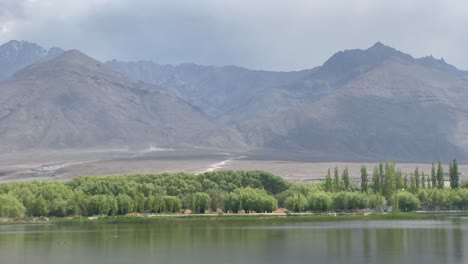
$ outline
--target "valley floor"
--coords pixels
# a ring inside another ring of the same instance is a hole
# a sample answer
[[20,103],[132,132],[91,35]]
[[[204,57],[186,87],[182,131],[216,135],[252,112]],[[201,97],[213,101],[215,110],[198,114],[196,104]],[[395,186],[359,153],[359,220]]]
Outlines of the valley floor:
[[[308,161],[295,156],[275,157],[262,156],[257,153],[239,152],[230,152],[206,149],[169,149],[149,148],[140,150],[119,149],[101,150],[93,150],[41,151],[6,153],[0,155],[0,182],[23,181],[37,180],[41,181],[54,180],[67,180],[84,175],[99,175],[176,172],[199,173],[221,170],[261,170],[268,171],[292,181],[303,182],[311,182],[323,180],[328,168],[339,167],[341,172],[347,165],[353,181],[360,182],[360,162],[320,162]],[[412,173],[417,166],[427,174],[430,174],[431,164],[397,163],[397,167],[408,173]],[[468,165],[458,165],[462,174],[460,180],[468,179]],[[371,172],[376,163],[366,162],[367,169]],[[443,169],[448,172],[448,167]]]

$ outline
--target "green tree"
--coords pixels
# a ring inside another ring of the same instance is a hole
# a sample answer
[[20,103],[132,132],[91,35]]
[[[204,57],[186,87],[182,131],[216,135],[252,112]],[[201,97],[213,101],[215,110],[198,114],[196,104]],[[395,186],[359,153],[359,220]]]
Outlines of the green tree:
[[327,171],[327,172],[325,180],[324,189],[326,192],[330,192],[333,191],[333,185],[331,177],[330,167]]
[[413,193],[417,191],[415,178],[414,175],[410,175],[410,185],[409,190],[412,194]]
[[419,169],[417,166],[414,173],[415,189],[416,192],[420,187],[420,180]]
[[452,189],[455,189],[459,187],[459,177],[458,164],[455,158],[450,164],[449,169],[450,185]]
[[210,207],[212,211],[215,211],[219,209],[221,210],[224,209],[224,204],[227,196],[227,192],[217,189],[213,189],[205,191],[209,194],[211,200],[211,204]]
[[14,197],[10,195],[5,194],[1,194],[0,197],[0,217],[9,217],[13,218],[24,217],[26,210],[24,206],[19,200]]
[[284,191],[279,194],[276,195],[275,198],[278,202],[278,206],[281,207],[286,207],[285,202],[287,198],[292,197],[298,194],[302,194],[302,193],[296,190],[289,189],[289,190]]
[[426,187],[426,179],[424,171],[422,171],[421,176],[422,174],[421,179],[421,186],[424,190]]
[[197,192],[197,193],[190,195],[190,198],[189,209],[196,213],[205,213],[205,211],[209,209],[211,205],[211,200],[210,196],[206,193],[201,192]]
[[385,199],[382,195],[378,194],[370,194],[369,197],[369,208],[374,209],[382,206],[385,205]]
[[304,212],[308,205],[308,202],[306,198],[301,194],[297,194],[293,196],[287,198],[285,202],[286,206],[287,209],[291,211],[298,212]]
[[33,202],[32,207],[29,211],[30,211],[32,216],[47,216],[48,214],[48,209],[46,200],[41,196],[43,195],[39,195],[35,200],[35,202]]
[[170,213],[175,213],[180,211],[182,207],[182,205],[181,201],[178,197],[174,196],[165,196],[163,197],[164,207],[164,211]]
[[380,162],[379,165],[379,182],[380,184],[379,189],[381,193],[382,191],[382,186],[384,182],[385,172],[384,167],[385,169],[385,164],[382,162]]
[[71,209],[71,213],[74,215],[80,215],[84,216],[87,215],[89,200],[87,195],[81,190],[76,190],[73,194],[69,202],[69,205]]
[[434,189],[437,185],[437,176],[436,174],[434,162],[432,162],[431,175],[431,183],[433,184],[431,184]]
[[404,188],[402,188],[406,191],[408,191],[409,187],[408,186],[408,178],[406,172],[405,174],[403,182],[404,180]]
[[121,215],[125,215],[129,213],[133,213],[134,211],[134,202],[132,198],[129,195],[125,194],[121,193],[123,194],[120,194],[116,197],[118,209],[118,213]]
[[444,187],[444,174],[442,164],[440,160],[438,163],[438,167],[436,176],[437,180],[437,186],[440,190],[441,189]]
[[396,190],[401,190],[405,188],[404,179],[403,179],[401,170],[397,170],[395,173],[395,184]]
[[395,172],[394,163],[392,162],[387,162],[385,165],[385,174],[383,179],[382,188],[382,193],[386,199],[390,199],[393,194],[395,191],[396,187],[395,176]]
[[380,193],[381,191],[380,187],[381,187],[380,181],[379,170],[377,166],[375,166],[374,169],[372,177],[372,189],[374,193]]
[[230,194],[226,203],[227,205],[226,210],[230,210],[234,212],[241,210],[245,210],[247,212],[253,212],[251,211],[260,212],[271,212],[277,209],[278,204],[275,198],[267,194],[264,190],[247,187],[248,188],[240,188],[235,190]]
[[416,196],[411,193],[404,191],[406,192],[399,192],[395,194],[399,207],[400,210],[406,212],[415,210],[421,207],[420,206],[419,200]]
[[368,188],[368,175],[367,168],[363,163],[361,166],[361,191],[363,192],[367,192]]
[[327,193],[318,191],[309,195],[307,198],[308,199],[309,209],[313,210],[314,211],[321,211],[321,212],[330,210],[332,206],[332,200],[331,196]]
[[334,170],[333,187],[333,191],[335,192],[339,192],[341,190],[341,186],[339,176],[338,167],[336,166]]
[[346,192],[349,188],[350,184],[350,177],[348,167],[345,167],[345,168],[342,174],[342,180],[344,189]]

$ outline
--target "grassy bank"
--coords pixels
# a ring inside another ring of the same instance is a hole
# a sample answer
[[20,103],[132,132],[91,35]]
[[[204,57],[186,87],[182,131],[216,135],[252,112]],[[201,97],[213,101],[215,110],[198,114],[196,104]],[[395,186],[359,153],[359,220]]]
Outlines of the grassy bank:
[[290,214],[286,215],[272,214],[226,214],[222,215],[210,214],[204,214],[184,215],[180,214],[168,215],[136,216],[105,216],[93,218],[87,217],[65,217],[43,218],[2,218],[0,224],[55,224],[59,225],[102,224],[180,224],[194,224],[225,223],[248,224],[256,223],[261,224],[297,222],[326,222],[376,220],[419,220],[442,219],[450,217],[468,217],[468,211],[453,211],[451,212],[443,211],[441,212],[410,212],[376,213],[367,214],[357,213],[311,214]]
[[468,212],[459,213],[426,213],[404,212],[399,212],[395,213],[375,214],[341,213],[334,215],[319,214],[309,215],[275,215],[271,214],[257,215],[224,215],[220,216],[216,215],[190,215],[186,216],[182,215],[142,217],[136,216],[108,216],[95,219],[90,219],[85,217],[75,218],[59,218],[51,219],[50,223],[55,224],[112,224],[135,223],[159,223],[163,224],[186,223],[266,223],[299,222],[319,222],[342,221],[371,220],[415,220],[442,219],[449,216],[468,216]]

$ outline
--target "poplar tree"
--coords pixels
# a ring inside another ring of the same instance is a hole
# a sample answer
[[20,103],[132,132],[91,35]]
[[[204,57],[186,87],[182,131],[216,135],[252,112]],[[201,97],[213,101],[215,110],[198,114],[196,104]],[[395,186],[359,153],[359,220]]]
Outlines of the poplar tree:
[[332,185],[333,185],[332,182],[330,168],[328,168],[326,177],[325,181],[325,185],[324,188],[326,192],[331,192],[333,190]]
[[350,183],[350,179],[348,167],[345,167],[345,168],[342,174],[342,181],[344,185],[344,190],[347,191],[349,187]]
[[367,192],[368,188],[368,175],[367,168],[364,164],[362,165],[361,166],[361,191],[363,192]]
[[415,189],[416,190],[418,190],[420,186],[419,168],[417,166],[414,173]]
[[372,177],[372,189],[374,193],[379,193],[380,191],[380,181],[379,170],[377,166],[375,166]]
[[407,175],[405,172],[404,181],[404,190],[407,191],[408,191],[408,180]]
[[437,181],[435,167],[434,162],[432,162],[431,175],[431,177],[432,187],[436,187],[437,185]]
[[442,164],[440,160],[439,159],[437,172],[436,176],[437,180],[437,186],[440,190],[441,189],[444,187],[444,177]]
[[400,169],[399,168],[395,174],[395,185],[397,190],[401,190],[405,188],[404,181],[403,176],[402,178],[402,173]]
[[422,171],[421,182],[421,186],[423,189],[426,188],[426,179],[424,171]]
[[339,178],[338,167],[336,166],[334,170],[333,187],[334,192],[339,192],[340,190],[340,182]]
[[454,159],[450,164],[449,169],[450,185],[452,189],[455,189],[459,187],[459,178],[458,165],[456,159]]
[[395,180],[395,167],[393,162],[387,162],[385,165],[385,169],[384,176],[382,184],[382,194],[389,200],[395,191],[396,187]]
[[382,187],[384,180],[385,171],[384,170],[384,163],[380,162],[382,163],[379,163],[379,181],[380,187],[379,185],[379,190],[382,191]]
[[416,190],[416,183],[415,178],[412,174],[410,177],[410,192],[414,193]]

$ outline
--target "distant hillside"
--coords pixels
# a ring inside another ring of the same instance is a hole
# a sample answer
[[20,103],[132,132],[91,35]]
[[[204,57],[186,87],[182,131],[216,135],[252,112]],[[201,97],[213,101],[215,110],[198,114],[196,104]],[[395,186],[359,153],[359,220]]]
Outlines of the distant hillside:
[[214,66],[204,66],[193,64],[183,64],[178,66],[166,65],[160,65],[156,63],[148,61],[132,62],[124,62],[113,60],[105,64],[111,68],[136,79],[166,87],[174,91],[177,95],[193,105],[199,108],[207,114],[215,118],[221,118],[239,110],[250,100],[264,93],[268,92],[266,88],[278,87],[290,83],[307,75],[311,71],[291,72],[281,72],[255,71],[233,66],[218,67]]
[[204,146],[228,148],[243,148],[242,138],[230,129],[217,124],[191,106],[162,88],[135,81],[109,69],[99,62],[77,51],[69,51],[54,59],[35,63],[21,70],[5,82],[0,84],[0,149],[12,150],[36,148],[77,148],[150,146]]
[[[378,42],[366,50],[356,49],[337,52],[320,67],[296,72],[255,71],[233,66],[220,67],[183,64],[178,66],[162,65],[150,61],[132,62],[111,61],[102,64],[77,51],[68,52],[54,59],[59,49],[47,51],[32,43],[12,41],[0,47],[0,54],[7,54],[9,64],[3,63],[3,74],[10,77],[0,84],[0,145],[9,149],[48,148],[87,148],[97,146],[132,146],[148,144],[171,146],[207,146],[235,149],[252,149],[259,153],[273,153],[277,156],[293,154],[303,156],[311,160],[379,160],[418,161],[447,160],[455,157],[462,161],[468,161],[468,73],[432,56],[416,58]],[[16,68],[36,61],[11,77]]]
[[36,62],[40,60],[52,59],[65,52],[61,49],[55,47],[47,50],[34,43],[23,41],[19,41],[13,40],[0,46],[0,81],[1,81],[9,77],[17,71],[24,67]]
[[[310,156],[328,160],[391,159],[402,161],[428,161],[438,159],[465,158],[468,151],[468,143],[463,132],[466,127],[467,117],[465,102],[468,97],[468,73],[431,56],[418,59],[378,42],[367,50],[347,50],[336,53],[320,67],[299,72],[261,72],[231,67],[210,67],[190,65],[193,74],[186,74],[187,66],[162,66],[149,62],[121,62],[111,61],[106,64],[117,70],[147,82],[162,83],[176,91],[182,98],[193,103],[203,97],[203,103],[199,105],[200,109],[228,124],[235,125],[250,145],[277,151],[301,151]],[[236,71],[240,71],[244,74],[233,77]],[[226,95],[221,101],[218,94]],[[212,108],[218,111],[214,116]],[[237,92],[236,96],[226,96]],[[224,82],[228,84],[217,85]]]

